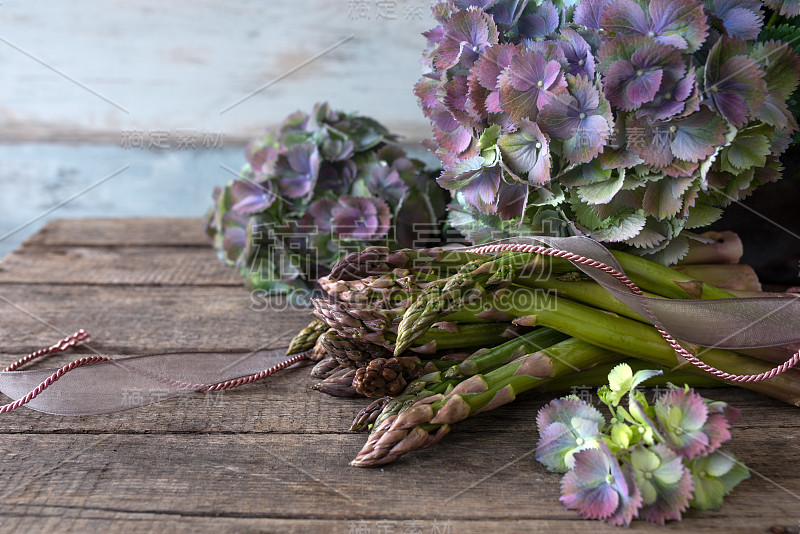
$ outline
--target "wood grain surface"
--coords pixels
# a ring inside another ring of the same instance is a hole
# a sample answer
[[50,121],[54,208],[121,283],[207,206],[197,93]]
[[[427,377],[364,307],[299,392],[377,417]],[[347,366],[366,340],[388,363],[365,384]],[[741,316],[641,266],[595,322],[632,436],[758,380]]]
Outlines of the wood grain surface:
[[[105,530],[131,532],[319,532],[374,534],[493,532],[619,532],[603,523],[582,521],[558,502],[560,476],[547,472],[534,458],[536,411],[550,398],[532,393],[511,404],[459,423],[443,441],[431,449],[413,453],[382,469],[359,469],[347,466],[366,436],[345,431],[350,420],[365,401],[332,399],[309,389],[314,382],[306,368],[295,368],[262,382],[217,394],[194,394],[118,414],[90,417],[58,417],[23,409],[0,416],[0,532],[85,532]],[[221,267],[203,238],[198,219],[169,221],[175,232],[163,233],[164,219],[53,221],[0,264],[0,327],[4,335],[0,364],[5,364],[82,326],[93,333],[95,350],[116,357],[165,350],[251,350],[263,345],[281,347],[306,320],[305,311],[288,309],[277,299],[271,311],[254,310],[249,292]],[[797,532],[800,519],[800,422],[796,409],[741,389],[726,388],[705,392],[742,409],[742,417],[733,430],[734,440],[726,447],[750,467],[753,477],[739,485],[719,512],[690,511],[681,523],[669,523],[665,529],[695,532]],[[84,348],[38,364],[52,367],[88,350]],[[631,529],[657,532],[664,528],[637,521]]]

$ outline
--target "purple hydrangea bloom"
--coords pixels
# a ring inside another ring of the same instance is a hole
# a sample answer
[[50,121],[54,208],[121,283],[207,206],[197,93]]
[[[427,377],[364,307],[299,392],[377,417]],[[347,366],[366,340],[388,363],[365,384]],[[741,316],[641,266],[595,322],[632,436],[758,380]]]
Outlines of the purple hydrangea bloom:
[[290,148],[284,159],[279,164],[280,177],[279,182],[282,193],[289,198],[300,198],[312,194],[317,180],[320,163],[320,157],[314,144],[308,143]]
[[757,38],[763,23],[764,15],[761,0],[706,0],[706,5],[713,18],[717,19],[724,29],[727,36],[749,40],[753,40]]
[[575,8],[573,19],[575,23],[591,29],[597,30],[601,29],[601,21],[606,8],[613,0],[581,0]]
[[466,153],[473,143],[473,136],[472,132],[460,124],[448,109],[442,104],[437,104],[430,114],[430,119],[432,123],[434,136],[439,146],[442,150],[439,154],[445,164],[449,164],[456,161]]
[[446,70],[460,63],[469,68],[486,48],[498,43],[498,31],[493,19],[485,12],[473,6],[466,10],[455,12],[444,24],[444,32],[434,59],[434,65],[441,70]]
[[272,205],[275,199],[275,194],[272,190],[272,186],[270,182],[261,182],[237,180],[232,183],[231,192],[232,209],[237,212],[250,215],[264,211]]
[[330,191],[335,194],[343,194],[351,186],[357,175],[358,171],[357,166],[353,160],[344,160],[346,161],[333,163],[326,161],[322,161],[319,171],[317,181],[316,188],[321,190]]
[[765,0],[765,4],[782,15],[788,17],[794,17],[800,14],[800,3],[795,0]]
[[220,250],[221,257],[229,263],[239,265],[245,259],[247,246],[247,229],[249,218],[243,214],[231,211],[225,214],[222,219],[222,250]]
[[467,104],[467,100],[469,89],[467,76],[458,75],[453,77],[442,85],[441,89],[443,97],[442,100],[445,106],[452,116],[457,120],[459,124],[467,126],[471,125],[478,128],[481,127],[480,121],[474,121]]
[[731,425],[737,421],[740,415],[740,410],[731,406],[724,402],[707,402],[709,414],[706,423],[703,428],[703,432],[709,437],[708,452],[716,450],[726,441],[731,440]]
[[601,23],[603,29],[625,35],[642,35],[682,50],[693,52],[699,49],[708,35],[708,26],[703,4],[697,0],[655,0],[645,3],[640,3],[633,0],[614,0],[604,8]]
[[444,188],[461,192],[468,203],[485,213],[490,214],[495,213],[496,209],[497,196],[501,180],[502,170],[499,164],[487,167],[482,165],[485,158],[479,156],[462,160],[447,168],[436,181]]
[[642,498],[629,467],[620,465],[616,457],[612,456],[603,444],[600,449],[585,449],[575,454],[575,467],[564,475],[561,485],[562,489],[561,501],[567,509],[574,509],[582,516],[589,519],[603,519],[615,526],[628,526],[637,513]]
[[332,211],[337,202],[332,200],[323,198],[315,201],[309,205],[303,219],[303,225],[309,227],[315,227],[318,232],[330,232],[332,228],[332,220],[333,218]]
[[705,428],[709,417],[709,410],[703,398],[693,390],[687,389],[673,389],[658,399],[655,406],[655,414],[662,433],[668,445],[678,454],[688,459],[711,452],[711,442]]
[[528,182],[538,185],[544,185],[550,181],[551,157],[549,146],[549,138],[540,129],[537,124],[526,120],[521,120],[517,131],[499,136],[498,145],[503,163],[512,172],[522,178],[527,178]]
[[267,142],[263,138],[251,141],[246,147],[245,156],[254,174],[259,178],[273,173],[274,172],[278,157],[282,153],[279,149]]
[[595,71],[595,60],[588,42],[576,31],[570,28],[564,28],[561,32],[561,41],[558,41],[558,45],[563,51],[569,66],[567,72],[575,76],[583,76],[591,80],[594,79]]
[[[623,36],[617,38],[602,48],[599,55],[602,64],[610,64],[603,73],[606,96],[611,103],[624,111],[632,111],[653,100],[661,87],[664,78],[681,79],[687,70],[681,52],[673,47],[650,41],[645,38]],[[616,57],[623,57],[612,62]]]
[[767,86],[764,80],[764,74],[753,59],[747,56],[747,45],[743,40],[723,36],[711,47],[705,69],[705,83],[706,95],[713,104],[714,108],[727,120],[735,126],[741,126],[758,113],[768,93]]
[[524,215],[529,194],[529,185],[515,180],[508,182],[502,182],[499,187],[496,214],[503,220],[512,220],[516,219],[521,220]]
[[651,121],[647,117],[640,119],[629,117],[627,127],[628,149],[642,158],[646,164],[659,169],[665,169],[679,160],[686,162],[696,163],[712,155],[718,147],[723,145],[728,128],[720,116],[703,107],[701,110],[684,118],[668,121]]
[[688,509],[693,487],[691,474],[683,464],[682,458],[664,444],[657,444],[652,447],[637,446],[630,454],[630,461],[636,483],[642,495],[642,507],[638,515],[648,521],[663,524],[668,520],[680,520],[683,512]]
[[542,39],[556,31],[559,25],[559,12],[551,1],[546,0],[533,11],[520,17],[518,24],[519,37],[531,39]]
[[651,101],[643,104],[636,112],[636,117],[646,117],[654,121],[665,120],[677,116],[686,116],[700,109],[700,98],[699,85],[697,84],[695,67],[691,67],[682,78],[676,78],[670,71],[665,71],[659,91]]
[[[548,59],[545,54],[537,50],[525,50],[513,57],[509,67],[504,70],[499,79],[499,94],[501,107],[515,122],[525,118],[535,120],[541,110],[555,95],[565,93],[567,85],[560,62],[556,59]],[[557,47],[558,52],[563,60],[563,52]]]
[[388,206],[382,200],[375,198],[346,196],[339,199],[336,205],[331,208],[332,224],[332,230],[341,238],[349,239],[368,240],[384,237],[388,233],[391,217]]
[[540,112],[538,122],[544,132],[555,138],[563,140],[563,156],[572,163],[588,163],[601,152],[613,128],[613,123],[610,106],[593,83],[582,77],[567,75],[569,93],[555,96]]
[[536,459],[545,465],[550,471],[565,472],[574,465],[575,454],[583,449],[599,448],[600,429],[604,424],[604,418],[597,409],[573,396],[560,399],[555,399],[539,411],[537,415],[537,424],[540,436],[537,444]]
[[488,48],[485,52],[475,63],[468,79],[469,92],[467,105],[473,116],[486,119],[489,113],[499,113],[503,111],[500,104],[498,85],[500,75],[510,64],[515,55],[521,53],[522,47],[518,45],[504,43]]
[[367,187],[371,194],[395,204],[399,202],[405,195],[408,190],[407,184],[403,181],[395,167],[384,164],[375,166],[371,171],[366,180]]

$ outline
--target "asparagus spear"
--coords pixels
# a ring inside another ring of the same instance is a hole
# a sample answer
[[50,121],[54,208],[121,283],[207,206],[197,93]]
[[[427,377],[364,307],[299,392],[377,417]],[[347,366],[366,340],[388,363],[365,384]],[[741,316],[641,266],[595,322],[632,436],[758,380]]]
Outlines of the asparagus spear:
[[419,272],[437,272],[443,275],[450,274],[469,261],[486,258],[488,256],[463,251],[438,248],[422,249],[403,249],[392,252],[386,247],[369,247],[361,251],[350,253],[334,265],[329,276],[333,280],[357,280],[386,273],[396,268],[410,269]]
[[322,321],[318,319],[314,319],[293,338],[287,351],[287,355],[291,355],[305,352],[312,349],[320,336],[330,328]]
[[[681,366],[687,372],[701,376],[712,376],[694,366],[682,366],[672,348],[654,327],[629,319],[556,297],[555,306],[524,309],[516,309],[512,298],[507,306],[503,306],[504,311],[518,317],[514,322],[527,326],[546,326],[604,348],[670,368]],[[769,363],[730,350],[703,348],[701,352],[702,360],[719,369],[733,369],[742,374],[756,374],[769,371],[772,367]],[[741,387],[760,392],[791,404],[800,405],[800,383],[795,372],[789,371],[764,381],[736,383]],[[514,291],[532,291],[525,288],[515,288]]]
[[390,415],[381,421],[379,416],[372,434],[351,465],[362,467],[382,465],[391,462],[410,451],[427,447],[437,442],[448,433],[451,425],[473,414],[490,410],[514,400],[516,395],[542,385],[552,378],[571,373],[578,369],[601,362],[609,362],[621,359],[619,355],[585,343],[581,344],[568,340],[573,347],[567,352],[567,358],[556,357],[551,347],[513,361],[483,375],[478,374],[462,381],[446,394],[436,394],[420,398],[404,411]]
[[[390,415],[395,415],[407,408],[414,401],[423,396],[443,393],[478,372],[487,372],[526,355],[543,349],[552,347],[566,338],[563,334],[547,328],[540,328],[494,347],[481,349],[459,364],[453,365],[444,373],[429,373],[409,385],[403,393],[394,400],[387,402],[380,416],[370,417],[363,412],[358,415],[351,426],[351,430],[364,428],[359,426],[358,421],[367,420],[378,423]],[[370,405],[369,409],[374,410],[377,406]]]
[[375,358],[389,357],[392,352],[383,346],[345,337],[340,334],[335,330],[331,329],[320,338],[322,346],[326,353],[342,366],[354,368],[362,367]]
[[461,309],[465,304],[476,300],[484,294],[485,285],[495,289],[510,284],[517,270],[523,268],[533,260],[533,255],[526,253],[512,252],[470,262],[466,264],[454,275],[449,278],[430,283],[417,297],[404,313],[398,328],[398,338],[395,348],[395,354],[400,354],[412,343],[414,339],[426,331],[428,327],[445,315]]
[[[369,307],[360,307],[339,302],[322,299],[314,299],[314,314],[343,337],[393,348],[397,338],[395,323],[400,317],[394,310],[379,310]],[[431,354],[440,350],[480,346],[495,343],[504,336],[514,336],[514,330],[508,331],[508,323],[489,323],[470,314],[453,315],[454,320],[464,320],[483,321],[483,324],[459,324],[444,322],[443,327],[430,330],[415,340],[415,346],[410,349],[416,353]]]
[[335,373],[337,371],[342,367],[333,357],[328,357],[321,360],[312,368],[311,377],[324,379]]
[[330,375],[326,379],[311,388],[332,396],[341,397],[355,397],[359,395],[353,386],[353,381],[357,370],[343,367],[340,370]]

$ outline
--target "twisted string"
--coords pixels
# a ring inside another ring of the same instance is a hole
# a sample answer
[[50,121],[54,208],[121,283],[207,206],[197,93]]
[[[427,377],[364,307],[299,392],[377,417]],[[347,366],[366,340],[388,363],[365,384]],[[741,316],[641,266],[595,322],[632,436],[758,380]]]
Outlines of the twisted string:
[[28,363],[33,360],[43,356],[68,350],[70,348],[90,340],[91,335],[82,328],[73,334],[66,337],[50,347],[36,351],[18,360],[1,371],[6,372],[12,371]]
[[[210,384],[193,384],[167,379],[163,377],[156,377],[159,381],[167,382],[176,386],[200,392],[211,391],[220,391],[237,387],[263,379],[307,358],[311,351],[307,351],[295,355],[284,361],[260,372],[236,379]],[[58,369],[35,388],[23,397],[10,403],[0,406],[0,414],[8,412],[27,404],[67,373],[81,366],[106,361],[113,361],[107,356],[89,356],[71,362]],[[89,340],[90,336],[85,330],[81,329],[76,333],[66,337],[50,347],[36,351],[18,360],[5,368],[2,372],[8,372],[13,371],[37,358],[47,355],[65,351]],[[150,372],[144,374],[150,377]]]
[[[467,249],[471,252],[485,254],[494,253],[502,251],[524,252],[562,258],[575,263],[591,267],[602,271],[612,276],[627,286],[635,295],[644,296],[642,290],[623,273],[604,263],[563,250],[536,245],[507,243],[481,246]],[[746,375],[733,374],[721,370],[707,364],[682,347],[674,337],[660,327],[656,326],[657,330],[677,354],[693,365],[706,372],[726,381],[746,383],[766,380],[783,373],[794,367],[800,360],[800,350],[788,360],[782,364],[762,373]],[[645,306],[653,322],[658,322],[649,307]]]

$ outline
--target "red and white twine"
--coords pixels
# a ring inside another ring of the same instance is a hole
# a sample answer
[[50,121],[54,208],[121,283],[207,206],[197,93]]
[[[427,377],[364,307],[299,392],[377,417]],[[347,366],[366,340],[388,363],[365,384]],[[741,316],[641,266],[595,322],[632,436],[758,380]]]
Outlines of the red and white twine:
[[[602,262],[588,258],[563,250],[536,245],[504,243],[483,246],[467,249],[471,252],[482,254],[489,254],[503,251],[522,252],[556,257],[600,270],[614,277],[627,286],[635,295],[644,296],[641,289],[623,273]],[[756,374],[740,375],[726,372],[707,364],[682,347],[669,333],[656,326],[658,331],[677,354],[693,365],[723,380],[734,382],[756,382],[772,378],[794,367],[800,360],[800,350],[787,361],[771,370]],[[655,320],[655,316],[650,318]]]

